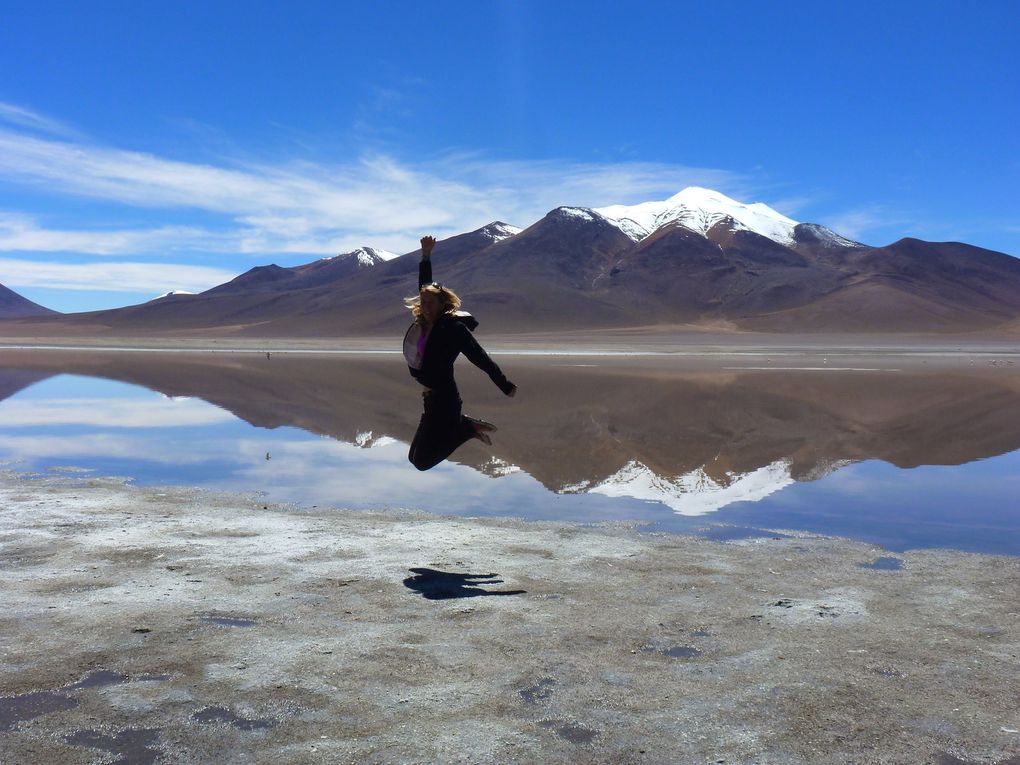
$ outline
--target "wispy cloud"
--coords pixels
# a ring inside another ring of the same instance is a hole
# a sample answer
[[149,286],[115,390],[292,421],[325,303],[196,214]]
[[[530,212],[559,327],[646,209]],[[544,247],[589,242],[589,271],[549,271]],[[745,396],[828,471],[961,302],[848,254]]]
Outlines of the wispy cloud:
[[908,215],[883,206],[870,206],[847,210],[823,216],[819,222],[840,234],[862,242],[866,242],[896,229],[911,228]]
[[25,107],[5,102],[0,102],[0,122],[35,131],[66,137],[76,137],[78,132],[58,121],[45,116]]
[[[191,227],[167,226],[151,229],[137,229],[108,231],[66,230],[48,229],[41,227],[33,217],[22,214],[10,214],[0,213],[0,251],[17,252],[70,252],[99,255],[129,255],[144,252],[164,252],[170,250],[209,250],[219,237],[215,232]],[[223,247],[229,246],[225,241]]]
[[[667,197],[687,185],[706,185],[743,198],[751,189],[751,179],[727,170],[641,162],[596,163],[496,160],[477,153],[452,153],[411,164],[385,154],[367,154],[345,164],[223,162],[215,165],[184,162],[151,154],[100,146],[84,141],[56,140],[0,127],[0,179],[59,196],[86,197],[153,212],[153,225],[144,231],[50,231],[14,214],[0,220],[0,249],[7,251],[54,251],[65,247],[96,254],[131,254],[155,247],[250,253],[289,252],[332,254],[366,244],[397,252],[411,250],[423,230],[442,236],[474,229],[496,219],[526,226],[557,205],[600,206]],[[223,218],[216,230],[159,226],[159,211],[191,209]]]
[[212,267],[191,265],[133,262],[67,263],[0,258],[0,282],[8,286],[74,290],[161,294],[172,289],[196,292],[205,290],[229,280],[235,276],[234,272]]

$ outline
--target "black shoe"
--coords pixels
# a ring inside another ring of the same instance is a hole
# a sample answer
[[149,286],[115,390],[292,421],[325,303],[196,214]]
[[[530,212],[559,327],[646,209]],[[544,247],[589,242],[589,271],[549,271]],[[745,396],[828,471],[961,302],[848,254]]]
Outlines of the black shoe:
[[497,427],[493,424],[486,421],[471,417],[465,416],[468,421],[472,423],[477,431],[493,432],[497,431]]

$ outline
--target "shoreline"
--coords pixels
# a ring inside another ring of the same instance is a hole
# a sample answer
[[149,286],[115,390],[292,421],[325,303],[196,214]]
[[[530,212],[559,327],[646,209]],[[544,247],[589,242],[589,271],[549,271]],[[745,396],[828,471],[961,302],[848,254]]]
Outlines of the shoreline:
[[[506,355],[626,355],[667,356],[777,353],[970,354],[1020,355],[1020,336],[1001,333],[970,333],[954,335],[906,333],[868,334],[727,332],[651,327],[584,331],[514,334],[479,332],[479,339],[489,351]],[[223,352],[336,353],[400,353],[400,333],[371,336],[261,337],[202,333],[191,335],[148,334],[129,336],[105,335],[0,335],[0,350],[103,350]]]
[[[971,358],[1002,357],[1005,364],[1020,364],[1020,343],[1001,342],[939,343],[906,339],[898,343],[868,344],[852,338],[839,338],[827,343],[820,342],[740,344],[724,343],[687,343],[661,338],[638,340],[624,344],[585,340],[553,339],[541,341],[494,337],[483,338],[485,348],[493,355],[513,357],[571,357],[688,359],[739,358],[770,356],[811,358],[840,357]],[[340,356],[374,355],[399,356],[403,352],[392,338],[350,339],[303,341],[269,339],[249,342],[225,341],[163,340],[128,338],[99,342],[62,339],[60,343],[40,342],[13,342],[8,338],[0,338],[0,352],[180,353],[205,354],[274,354]]]
[[[636,531],[622,524],[595,527],[495,518],[451,518],[397,509],[379,513],[273,505],[252,496],[173,487],[136,487],[121,479],[4,473],[0,477],[3,527],[0,548],[6,562],[0,748],[3,761],[89,763],[102,753],[149,752],[159,761],[412,762],[489,762],[966,763],[1003,763],[1020,753],[1020,722],[1013,680],[1020,672],[1020,618],[1013,599],[1020,586],[1020,559],[940,550],[889,553],[874,545],[795,532],[789,537],[724,542]],[[866,568],[885,558],[901,560],[901,570]],[[431,599],[446,585],[456,597]]]

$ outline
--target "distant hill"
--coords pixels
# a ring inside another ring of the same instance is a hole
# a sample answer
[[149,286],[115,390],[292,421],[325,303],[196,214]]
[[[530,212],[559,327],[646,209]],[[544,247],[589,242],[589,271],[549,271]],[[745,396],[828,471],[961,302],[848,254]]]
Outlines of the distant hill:
[[[1020,259],[960,243],[936,243],[907,238],[881,248],[859,243],[817,224],[799,223],[762,204],[745,205],[708,189],[689,188],[665,201],[595,209],[568,207],[556,208],[524,230],[499,222],[438,242],[433,257],[435,279],[453,287],[487,327],[503,332],[532,332],[684,324],[723,325],[743,330],[781,332],[959,332],[1016,327],[1020,317]],[[128,333],[212,331],[257,336],[351,336],[400,332],[409,320],[402,298],[415,293],[418,251],[387,259],[368,247],[297,267],[261,266],[198,295],[171,295],[137,306],[61,317],[61,325],[90,332]],[[33,325],[56,319],[31,319]]]
[[4,286],[0,284],[0,319],[53,315],[57,312],[33,302]]

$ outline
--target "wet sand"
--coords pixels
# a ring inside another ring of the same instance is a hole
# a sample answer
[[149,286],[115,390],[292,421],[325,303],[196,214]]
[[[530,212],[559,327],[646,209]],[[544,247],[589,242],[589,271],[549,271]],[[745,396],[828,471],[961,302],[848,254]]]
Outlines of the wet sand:
[[0,479],[0,560],[4,563],[0,719],[0,762],[14,763],[177,762],[396,763],[1015,763],[1020,755],[1016,678],[1020,675],[1020,559],[929,550],[893,555],[868,544],[808,535],[728,542],[642,533],[620,526],[597,528],[509,520],[445,518],[398,510],[377,514],[268,505],[254,497],[172,488],[136,488],[119,480],[7,473]]

